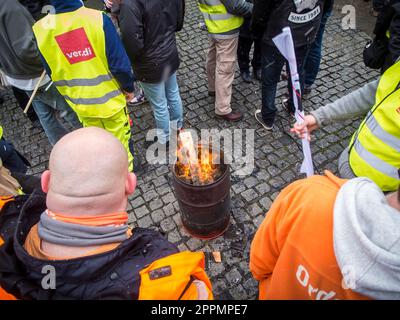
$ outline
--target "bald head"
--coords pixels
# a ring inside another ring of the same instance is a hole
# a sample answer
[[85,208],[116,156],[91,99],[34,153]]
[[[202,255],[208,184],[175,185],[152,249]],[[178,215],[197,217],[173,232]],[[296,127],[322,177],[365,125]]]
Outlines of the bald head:
[[109,206],[107,202],[111,204],[122,201],[126,202],[127,195],[133,191],[129,186],[133,174],[128,173],[128,156],[123,146],[118,139],[108,132],[99,128],[91,127],[77,130],[64,136],[54,147],[50,155],[49,170],[43,174],[42,181],[43,190],[48,193],[47,201],[49,209],[58,210],[49,206],[56,205],[64,200],[66,204],[62,205],[64,212],[67,206],[75,209],[81,205],[86,212],[89,207],[96,205],[96,201],[101,202],[103,208]]

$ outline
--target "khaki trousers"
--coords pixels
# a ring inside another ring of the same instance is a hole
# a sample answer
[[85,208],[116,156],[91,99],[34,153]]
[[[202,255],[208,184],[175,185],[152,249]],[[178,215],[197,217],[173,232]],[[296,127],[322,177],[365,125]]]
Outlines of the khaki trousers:
[[215,92],[215,113],[219,115],[224,115],[232,112],[231,105],[232,85],[235,74],[235,66],[237,54],[238,40],[238,35],[233,38],[227,39],[217,39],[209,37],[209,50],[208,52],[206,66],[208,82],[208,90],[211,92]]

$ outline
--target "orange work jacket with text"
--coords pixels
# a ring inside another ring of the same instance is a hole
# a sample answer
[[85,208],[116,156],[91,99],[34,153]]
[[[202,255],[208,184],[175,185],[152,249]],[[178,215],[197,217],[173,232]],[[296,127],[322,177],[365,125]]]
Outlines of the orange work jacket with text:
[[259,282],[259,299],[333,300],[338,299],[368,299],[363,296],[346,288],[343,277],[336,260],[333,243],[333,215],[336,196],[341,186],[347,181],[336,177],[331,172],[325,172],[325,176],[315,176],[294,182],[282,191],[275,201],[256,234],[252,243],[250,258],[250,269],[253,275]]

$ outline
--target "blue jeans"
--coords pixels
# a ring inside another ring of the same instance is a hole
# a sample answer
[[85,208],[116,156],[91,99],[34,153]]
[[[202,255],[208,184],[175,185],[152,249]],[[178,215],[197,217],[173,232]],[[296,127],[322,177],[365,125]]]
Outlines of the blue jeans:
[[331,16],[332,10],[325,12],[321,20],[320,28],[318,33],[314,42],[311,46],[309,54],[307,60],[305,64],[305,87],[308,88],[312,87],[317,77],[318,73],[320,69],[320,65],[322,54],[322,44],[325,27],[329,17]]
[[[82,127],[75,113],[58,91],[53,84],[47,91],[45,91],[46,85],[39,88],[35,97],[32,103],[34,109],[45,132],[51,145],[53,145],[62,137],[70,131],[64,127],[57,117],[57,113],[68,122],[72,129],[76,129]],[[32,94],[32,91],[26,91],[29,96]]]
[[147,83],[141,82],[141,85],[144,91],[145,96],[149,101],[152,107],[156,123],[158,140],[162,145],[169,141],[170,131],[171,127],[174,129],[181,129],[183,124],[183,113],[182,104],[177,81],[176,72],[167,79],[167,80],[160,83],[152,84],[154,83]]
[[[275,103],[277,85],[280,79],[282,69],[286,61],[279,51],[276,47],[263,42],[262,49],[262,107],[261,112],[263,120],[267,126],[272,126],[277,110]],[[301,88],[303,91],[304,81],[304,61],[306,60],[309,50],[309,46],[306,45],[295,49],[296,56]],[[293,93],[289,69],[287,65],[287,70],[289,74],[288,85],[289,97],[289,101],[288,101],[291,112],[294,112]]]

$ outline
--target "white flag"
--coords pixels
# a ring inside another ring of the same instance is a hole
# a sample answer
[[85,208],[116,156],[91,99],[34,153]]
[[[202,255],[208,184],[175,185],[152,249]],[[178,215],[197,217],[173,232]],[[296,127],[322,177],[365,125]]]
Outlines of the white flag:
[[[297,123],[301,124],[304,120],[304,113],[301,107],[301,88],[300,83],[294,46],[291,30],[289,27],[285,27],[282,31],[282,33],[273,38],[273,41],[280,52],[285,58],[288,62],[290,71],[292,84],[294,100],[293,100],[295,108],[295,116]],[[300,172],[310,176],[314,174],[313,164],[312,159],[311,150],[309,142],[306,138],[302,138],[302,146],[304,158],[303,162],[300,169]]]

